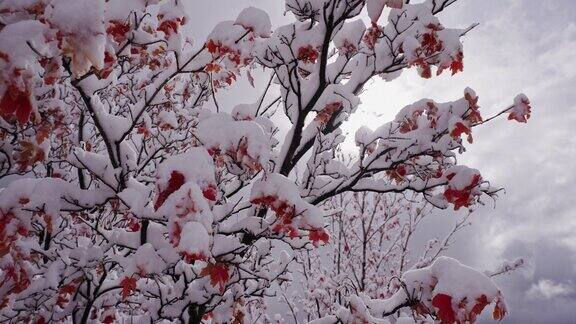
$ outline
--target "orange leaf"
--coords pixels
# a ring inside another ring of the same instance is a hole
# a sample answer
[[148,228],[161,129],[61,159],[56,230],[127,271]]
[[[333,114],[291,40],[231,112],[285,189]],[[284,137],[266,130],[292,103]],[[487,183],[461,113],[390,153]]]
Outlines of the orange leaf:
[[502,300],[500,299],[498,299],[494,308],[492,316],[494,320],[502,320],[506,314],[506,308]]

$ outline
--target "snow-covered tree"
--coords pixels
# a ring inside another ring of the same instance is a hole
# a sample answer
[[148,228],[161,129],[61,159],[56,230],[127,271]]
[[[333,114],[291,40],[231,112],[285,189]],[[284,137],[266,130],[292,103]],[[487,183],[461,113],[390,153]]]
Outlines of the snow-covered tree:
[[[324,205],[326,209],[327,227],[331,234],[330,243],[320,248],[297,251],[296,261],[291,269],[296,275],[296,281],[303,286],[295,288],[289,284],[282,285],[280,302],[286,304],[290,303],[289,316],[311,320],[335,313],[345,302],[348,295],[360,295],[372,299],[388,298],[403,288],[404,280],[400,277],[407,271],[428,267],[441,257],[443,253],[454,243],[455,234],[470,225],[470,212],[456,222],[455,226],[447,230],[443,238],[432,237],[422,238],[422,226],[432,215],[433,210],[414,193],[406,197],[401,194],[385,194],[366,192],[339,195],[328,200]],[[403,311],[399,317],[395,314],[396,319],[406,317],[422,321],[434,313],[413,307]],[[523,265],[523,260],[519,259],[485,275],[491,277],[509,272]],[[415,248],[414,239],[417,235],[420,241],[428,240],[423,246]]]
[[[476,93],[466,88],[462,98],[445,104],[426,99],[400,109],[395,119],[374,130],[362,128],[355,135],[359,156],[347,165],[336,159],[334,151],[344,140],[340,126],[358,108],[365,83],[376,77],[390,82],[404,70],[416,69],[423,78],[448,70],[454,74],[464,69],[461,37],[471,29],[449,29],[435,16],[457,0],[429,0],[419,3],[397,0],[286,0],[286,9],[294,21],[273,31],[267,13],[253,7],[242,10],[235,21],[219,22],[206,40],[194,41],[185,36],[184,25],[192,24],[179,0],[7,0],[0,3],[0,178],[4,186],[0,193],[0,320],[14,322],[59,322],[169,321],[229,323],[259,320],[250,309],[262,309],[259,298],[269,293],[275,283],[291,279],[287,272],[294,250],[308,249],[330,240],[321,203],[348,192],[413,192],[437,208],[469,208],[498,193],[476,170],[456,163],[456,154],[464,152],[463,134],[471,144],[473,128],[490,120],[481,117]],[[400,288],[388,297],[370,299],[352,294],[345,297],[336,312],[321,319],[325,322],[377,321],[407,306],[446,322],[472,320],[487,304],[495,303],[494,318],[500,318],[507,312],[500,292],[487,276],[444,257],[427,266],[403,273]],[[256,100],[231,107],[219,106],[215,94],[243,77],[253,84],[256,69],[268,71],[271,80]],[[500,113],[523,123],[530,117],[530,102],[522,95]],[[367,26],[361,18],[365,11],[372,22]]]

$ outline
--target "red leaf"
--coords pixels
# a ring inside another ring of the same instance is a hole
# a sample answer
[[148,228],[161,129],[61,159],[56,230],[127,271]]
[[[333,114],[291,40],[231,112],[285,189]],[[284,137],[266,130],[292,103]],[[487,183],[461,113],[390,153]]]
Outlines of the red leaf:
[[210,39],[206,44],[206,46],[208,50],[211,54],[214,54],[218,52],[220,45],[218,44],[214,41]]
[[217,196],[217,191],[215,186],[214,185],[210,185],[202,191],[204,197],[209,200],[211,201],[215,201]]
[[14,85],[10,85],[6,90],[0,102],[0,115],[5,119],[7,119],[14,114],[16,115],[17,119],[20,124],[24,124],[28,122],[33,109],[32,105],[31,96],[29,90],[25,90],[23,91]]
[[363,37],[363,42],[367,45],[369,49],[373,50],[375,46],[375,45],[383,31],[375,22],[372,22],[372,26],[366,30],[366,31]]
[[320,111],[318,113],[314,120],[322,124],[326,124],[331,118],[333,114],[339,111],[342,107],[342,103],[340,102],[333,102],[328,104]]
[[126,38],[126,32],[127,34],[130,30],[130,25],[129,23],[125,23],[121,21],[115,20],[111,20],[109,26],[106,31],[108,35],[112,36],[115,42],[119,43],[123,42]]
[[453,75],[460,71],[463,71],[463,53],[461,52],[459,52],[457,56],[452,62],[450,65],[450,68],[452,72],[452,76]]
[[112,53],[106,52],[105,51],[104,66],[102,70],[98,71],[98,77],[101,79],[106,79],[110,75],[114,68],[114,65],[116,61],[116,59]]
[[440,318],[441,323],[452,324],[456,322],[456,318],[455,313],[452,307],[452,297],[448,295],[444,294],[438,294],[433,297],[432,301],[432,305],[438,309],[437,313],[439,320]]
[[492,316],[494,320],[502,320],[506,314],[507,313],[505,304],[501,298],[500,297],[497,301],[495,306],[493,312]]
[[216,73],[220,72],[221,68],[221,67],[219,64],[215,63],[209,63],[205,66],[204,70],[207,72],[212,73],[212,72]]
[[476,303],[468,316],[468,320],[471,322],[475,322],[476,316],[480,314],[486,306],[490,303],[487,298],[486,295],[481,295],[480,297],[476,299]]
[[472,140],[471,132],[470,128],[468,126],[461,122],[456,122],[452,131],[450,132],[450,136],[455,139],[459,138],[462,134],[467,134],[468,136],[468,142],[472,144],[473,138]]
[[220,288],[220,292],[223,293],[225,289],[227,283],[229,279],[229,269],[228,265],[221,263],[216,263],[214,264],[208,263],[205,268],[201,271],[200,275],[205,276],[210,275],[210,282],[213,287],[219,284]]
[[328,243],[329,239],[329,236],[324,229],[320,229],[318,230],[311,230],[309,233],[309,239],[313,244],[316,247],[320,245],[320,242],[327,243]]
[[121,281],[120,286],[122,287],[122,291],[121,293],[123,301],[125,299],[135,291],[137,286],[136,283],[136,278],[130,277],[126,277]]
[[170,178],[167,185],[165,189],[159,193],[157,200],[154,206],[154,209],[157,210],[165,201],[168,197],[170,195],[179,189],[185,182],[185,178],[183,174],[177,171],[172,171]]
[[179,20],[177,19],[173,19],[175,20],[167,20],[163,21],[157,29],[158,31],[162,31],[167,37],[168,39],[172,34],[176,34],[178,31],[179,24]]

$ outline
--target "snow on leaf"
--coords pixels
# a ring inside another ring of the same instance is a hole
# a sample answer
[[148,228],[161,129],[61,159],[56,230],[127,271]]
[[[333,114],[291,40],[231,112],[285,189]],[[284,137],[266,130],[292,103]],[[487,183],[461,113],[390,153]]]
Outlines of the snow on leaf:
[[269,17],[267,13],[259,8],[249,7],[242,10],[242,11],[238,16],[235,22],[235,25],[240,25],[244,28],[250,31],[255,35],[259,37],[269,37],[271,32],[271,22]]
[[522,123],[526,123],[530,117],[531,112],[531,108],[529,99],[525,95],[521,94],[514,99],[514,104],[508,117],[508,120],[514,120]]
[[[454,209],[457,210],[461,208],[470,206],[474,198],[478,194],[473,192],[475,188],[479,185],[482,179],[480,174],[470,174],[465,172],[463,173],[449,173],[447,176],[449,183],[447,188],[444,193],[444,198],[449,202],[454,204]],[[456,174],[458,177],[455,179]]]
[[368,16],[372,22],[377,22],[384,9],[384,5],[386,2],[386,0],[369,0],[367,1],[366,2],[366,7],[368,10]]

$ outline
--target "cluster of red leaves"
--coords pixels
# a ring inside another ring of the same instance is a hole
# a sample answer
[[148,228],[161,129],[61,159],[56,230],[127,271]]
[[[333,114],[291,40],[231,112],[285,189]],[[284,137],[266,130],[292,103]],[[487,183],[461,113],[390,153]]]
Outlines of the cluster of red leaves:
[[126,35],[130,30],[131,27],[129,22],[125,22],[117,20],[111,20],[106,30],[107,34],[112,37],[112,38],[115,42],[119,44],[125,41],[126,39]]
[[155,204],[154,205],[154,209],[157,210],[166,200],[169,196],[180,188],[185,182],[185,178],[183,174],[177,171],[172,171],[171,175],[166,186],[166,188],[159,193]]
[[438,107],[433,103],[435,102],[427,101],[426,106],[412,112],[412,116],[405,116],[400,125],[399,129],[400,133],[404,134],[417,129],[418,127],[418,120],[419,116],[425,114],[431,128],[436,128],[437,124],[438,112]]
[[248,64],[249,61],[242,62],[241,55],[240,51],[231,48],[223,44],[219,41],[216,41],[211,39],[206,43],[206,47],[211,54],[215,58],[226,56],[230,61],[234,63],[238,66],[242,64]]
[[251,202],[253,204],[265,206],[273,210],[276,214],[278,219],[274,226],[272,227],[272,231],[278,234],[283,233],[287,234],[291,238],[297,237],[299,233],[297,229],[293,224],[293,219],[295,215],[295,210],[293,205],[286,201],[280,199],[279,200],[277,196],[268,195],[264,196],[258,197],[252,199]]
[[218,89],[223,87],[223,82],[228,86],[235,82],[237,78],[236,76],[233,72],[227,71],[221,79],[215,79],[213,80],[213,84],[214,88]]
[[400,127],[399,129],[400,133],[404,134],[417,129],[418,125],[417,120],[419,116],[423,114],[423,110],[417,110],[412,113],[412,116],[408,117],[404,117],[406,118],[401,122]]
[[428,24],[426,27],[427,31],[422,34],[420,44],[420,51],[425,57],[429,57],[443,50],[444,46],[443,42],[438,38],[437,32],[444,29],[442,25],[438,24]]
[[419,72],[420,76],[426,79],[432,77],[431,67],[429,63],[428,64],[428,59],[433,56],[440,52],[444,49],[444,44],[438,37],[437,31],[444,29],[440,24],[430,24],[426,26],[428,31],[422,34],[420,42],[420,47],[416,49],[414,54],[417,58],[410,65],[416,66],[419,68]]
[[205,71],[209,73],[218,73],[221,71],[221,67],[219,64],[215,63],[208,63],[204,68]]
[[[133,45],[130,49],[130,62],[134,65],[140,67],[148,66],[153,72],[161,68],[165,68],[169,67],[172,62],[163,44],[161,44],[151,50],[148,46],[137,46]],[[138,84],[137,88],[142,89],[150,83],[150,80],[144,80]]]
[[347,39],[346,39],[343,44],[343,45],[338,48],[340,54],[341,54],[348,57],[356,53],[358,49],[357,50],[357,45],[351,42]]
[[186,23],[186,19],[184,17],[171,19],[163,20],[163,15],[158,15],[158,19],[163,21],[161,21],[161,22],[157,28],[157,31],[162,31],[166,36],[166,38],[170,38],[173,34],[177,34],[178,32],[179,26],[183,25]]
[[[214,74],[212,77],[212,82],[215,89],[221,88],[226,85],[232,85],[237,79],[237,68],[249,65],[251,61],[250,56],[242,59],[242,55],[239,49],[234,49],[221,43],[220,41],[209,39],[206,43],[206,48],[213,58],[213,62],[209,63],[205,66],[205,71]],[[249,80],[253,85],[253,81],[249,75]],[[215,63],[216,61],[225,62],[221,64]],[[231,66],[227,63],[229,60]],[[222,61],[224,58],[228,59]]]
[[30,280],[29,275],[25,268],[18,264],[4,266],[3,271],[3,277],[0,283],[0,288],[4,292],[6,292],[4,298],[0,304],[0,309],[4,308],[8,302],[8,295],[13,294],[17,294],[27,289],[30,284]]
[[321,124],[325,124],[332,118],[333,114],[341,110],[342,108],[342,103],[340,102],[333,102],[328,104],[320,111],[318,113],[314,119],[314,121],[316,121],[320,123]]
[[20,124],[24,124],[28,122],[31,114],[33,110],[32,97],[29,89],[22,89],[14,84],[10,84],[5,91],[0,101],[0,116],[9,122],[14,115]]
[[[30,280],[29,275],[22,262],[29,258],[14,244],[18,240],[18,236],[28,236],[28,230],[17,218],[12,212],[4,212],[0,209],[0,259],[10,253],[9,263],[3,265],[3,275],[0,281],[0,290],[5,291],[5,298],[0,305],[0,309],[7,305],[8,300],[7,297],[10,294],[22,292],[30,285]],[[9,231],[15,227],[15,231]]]
[[[477,174],[472,177],[471,183],[462,189],[456,189],[448,186],[444,193],[444,198],[450,203],[454,203],[454,210],[458,210],[462,207],[466,207],[470,206],[473,201],[474,197],[472,194],[472,190],[479,185],[482,179],[480,175]],[[454,172],[446,176],[449,181],[455,176]]]
[[224,166],[227,158],[231,159],[235,164],[239,166],[245,171],[252,173],[256,173],[262,170],[262,165],[259,163],[257,158],[252,156],[248,152],[248,139],[244,136],[240,141],[237,146],[232,146],[228,148],[224,154],[221,152],[220,148],[216,147],[208,148],[208,152],[212,157],[214,161],[216,166],[220,167]]
[[[479,315],[490,302],[484,294],[475,299],[475,304],[469,312],[464,312],[463,318],[459,318],[457,315],[458,310],[467,310],[468,298],[461,299],[457,304],[453,303],[453,299],[452,296],[445,294],[436,294],[432,300],[432,305],[437,309],[436,314],[441,324],[449,324],[474,323]],[[506,312],[505,308],[500,298],[497,302],[493,312],[493,318],[496,320],[501,320],[504,316]],[[454,306],[458,306],[455,310]]]
[[220,292],[223,293],[229,280],[229,265],[222,263],[208,263],[205,268],[201,269],[200,276],[210,276],[210,283],[213,287],[220,286]]
[[370,50],[374,50],[375,45],[383,31],[383,29],[374,22],[373,21],[371,27],[367,29],[363,37],[363,42],[367,45]]
[[[18,234],[24,236],[28,235],[28,230],[22,225],[12,212],[7,212],[5,213],[0,210],[0,257],[4,256],[10,252],[12,245],[17,239],[16,235]],[[16,224],[16,233],[9,233],[7,228],[15,226],[13,225]]]
[[[431,65],[429,63],[429,59],[437,55],[444,50],[444,43],[439,38],[437,32],[445,28],[439,24],[430,24],[426,26],[427,31],[423,33],[420,39],[420,47],[416,49],[414,54],[417,58],[410,63],[411,66],[418,66],[420,76],[424,78],[430,78],[432,75]],[[440,75],[444,69],[449,68],[453,75],[460,71],[463,71],[463,55],[462,51],[458,51],[455,55],[451,56],[452,60],[439,66],[436,74]]]
[[303,46],[298,49],[297,58],[301,61],[305,63],[311,64],[315,63],[318,58],[319,53],[318,52],[312,45],[306,45],[308,46]]

